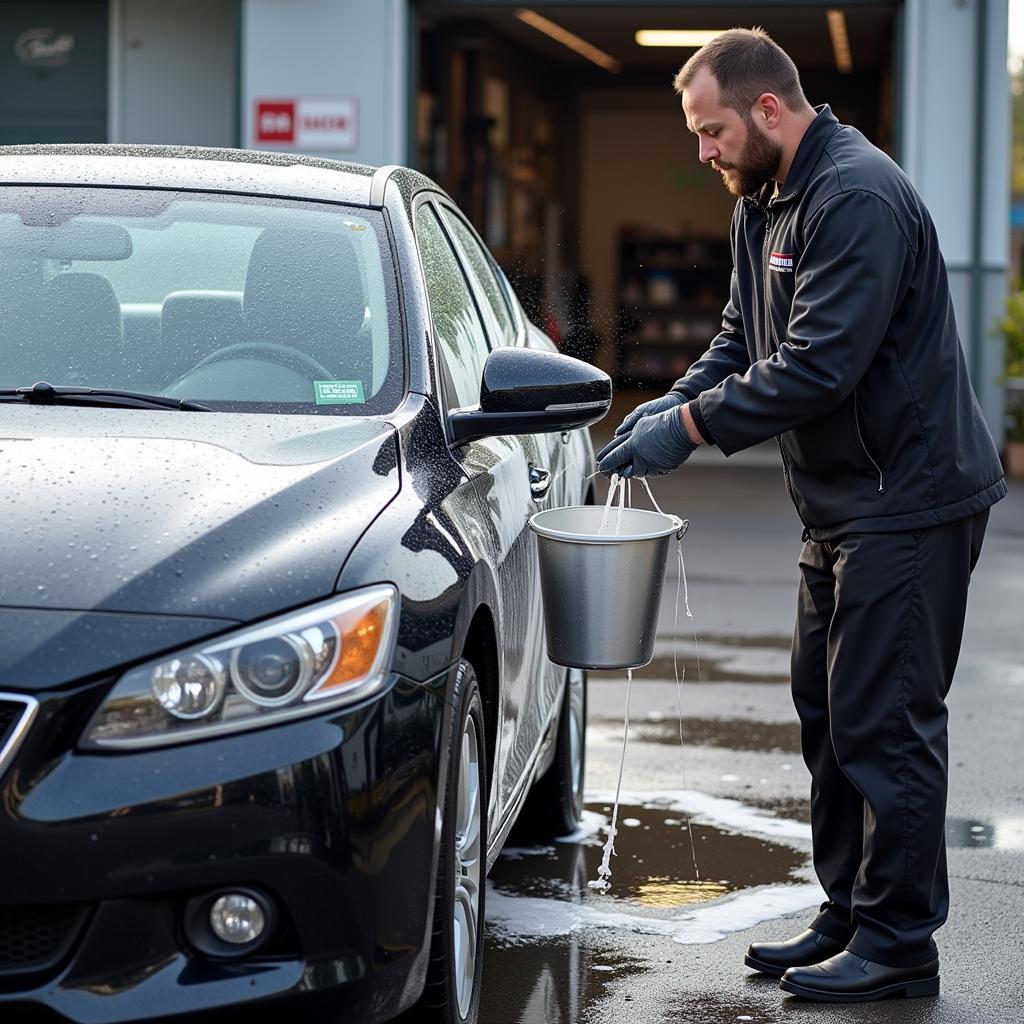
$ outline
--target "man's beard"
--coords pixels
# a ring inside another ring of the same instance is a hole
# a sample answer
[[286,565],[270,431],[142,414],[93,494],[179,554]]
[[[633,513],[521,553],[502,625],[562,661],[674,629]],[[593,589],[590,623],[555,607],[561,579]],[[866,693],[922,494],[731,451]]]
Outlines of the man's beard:
[[738,197],[751,195],[761,190],[778,170],[782,156],[782,148],[758,130],[752,120],[747,123],[748,137],[736,164],[724,164],[720,161],[715,161],[715,168],[721,172],[728,170],[732,172],[729,176],[722,172],[723,181],[730,193]]

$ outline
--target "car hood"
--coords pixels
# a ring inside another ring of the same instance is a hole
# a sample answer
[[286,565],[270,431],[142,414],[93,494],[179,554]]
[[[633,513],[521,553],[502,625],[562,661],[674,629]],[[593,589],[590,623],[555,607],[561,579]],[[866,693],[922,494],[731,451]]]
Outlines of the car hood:
[[387,421],[369,418],[197,413],[4,405],[0,407],[0,505],[4,527],[0,544],[0,607],[153,614],[246,622],[332,594],[342,563],[361,534],[399,490],[396,432]]
[[36,691],[110,673],[132,663],[202,640],[236,626],[232,621],[170,615],[149,615],[10,608],[0,608],[0,635],[5,639],[0,648],[0,687],[20,691]]

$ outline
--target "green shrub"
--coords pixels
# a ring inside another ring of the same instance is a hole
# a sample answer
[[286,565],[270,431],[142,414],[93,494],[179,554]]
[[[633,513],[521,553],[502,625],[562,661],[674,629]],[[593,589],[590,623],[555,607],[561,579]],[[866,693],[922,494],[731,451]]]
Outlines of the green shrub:
[[1006,392],[1005,409],[1006,439],[1010,441],[1019,441],[1024,442],[1024,388],[1008,388]]
[[1004,380],[1007,384],[1005,398],[1007,440],[1024,441],[1024,290],[1016,289],[1008,297],[1005,315],[998,322],[997,329],[1004,339]]
[[1004,370],[1006,378],[1024,377],[1024,290],[1015,290],[1010,294],[1006,304],[1006,314],[998,323],[998,331],[1003,336],[1005,344],[1004,357]]

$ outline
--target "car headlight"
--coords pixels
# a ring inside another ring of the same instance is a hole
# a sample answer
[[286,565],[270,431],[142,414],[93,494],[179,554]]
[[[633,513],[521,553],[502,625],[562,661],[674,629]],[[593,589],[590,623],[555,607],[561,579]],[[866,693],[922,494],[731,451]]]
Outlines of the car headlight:
[[386,680],[393,653],[399,597],[392,585],[374,585],[170,655],[127,672],[111,690],[83,733],[82,746],[96,748],[133,748],[157,746],[259,727],[269,723],[316,713],[333,706],[359,700],[378,690]]

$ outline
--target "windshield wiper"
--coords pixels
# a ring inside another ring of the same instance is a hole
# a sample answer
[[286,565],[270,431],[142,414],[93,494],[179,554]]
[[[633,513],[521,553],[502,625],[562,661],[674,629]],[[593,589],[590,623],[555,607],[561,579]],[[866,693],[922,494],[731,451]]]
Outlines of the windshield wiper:
[[139,392],[113,389],[55,386],[41,380],[33,385],[16,388],[0,389],[0,399],[15,399],[37,404],[72,405],[77,404],[124,408],[153,408],[189,411],[214,411],[211,407],[186,399],[179,399]]

